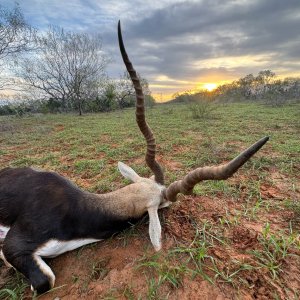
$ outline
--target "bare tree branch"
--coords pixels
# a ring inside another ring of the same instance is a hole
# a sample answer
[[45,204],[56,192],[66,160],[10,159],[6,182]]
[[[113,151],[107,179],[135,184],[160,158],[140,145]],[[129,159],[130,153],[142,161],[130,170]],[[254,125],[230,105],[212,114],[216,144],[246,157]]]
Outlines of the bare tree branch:
[[15,89],[15,79],[11,77],[8,71],[8,64],[15,60],[19,55],[25,52],[32,50],[32,41],[34,36],[35,30],[31,26],[27,24],[21,11],[19,6],[16,4],[12,10],[8,10],[0,5],[0,90],[9,88],[11,89]]
[[69,103],[77,108],[80,115],[82,114],[82,107],[85,101],[87,101],[92,94],[91,89],[96,87],[98,82],[103,79],[105,68],[108,62],[108,58],[103,54],[101,39],[99,35],[89,35],[85,33],[77,33],[67,32],[58,27],[50,27],[46,34],[36,37],[36,43],[39,50],[37,55],[28,57],[19,64],[19,76],[23,79],[25,84],[40,90],[44,92],[45,98],[50,97],[61,101],[65,108]]

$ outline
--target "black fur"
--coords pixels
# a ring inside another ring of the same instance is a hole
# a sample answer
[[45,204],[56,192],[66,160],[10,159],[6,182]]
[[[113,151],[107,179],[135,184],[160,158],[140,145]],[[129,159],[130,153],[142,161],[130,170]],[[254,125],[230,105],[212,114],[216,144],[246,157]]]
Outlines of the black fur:
[[50,239],[69,240],[84,238],[105,239],[129,226],[137,220],[122,217],[101,208],[95,209],[94,201],[98,201],[95,195],[82,191],[67,179],[53,172],[36,171],[30,168],[7,168],[0,171],[0,224],[11,227],[4,241],[3,252],[7,261],[28,278],[35,289],[41,292],[47,291],[50,287],[47,277],[41,272],[32,257],[35,250]]

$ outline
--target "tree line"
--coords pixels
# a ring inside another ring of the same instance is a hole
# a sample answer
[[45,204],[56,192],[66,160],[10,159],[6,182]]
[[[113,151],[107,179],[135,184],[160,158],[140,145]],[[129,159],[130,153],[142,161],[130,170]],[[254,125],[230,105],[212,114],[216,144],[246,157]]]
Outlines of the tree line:
[[196,92],[192,91],[188,91],[174,94],[172,102],[187,102],[210,101],[225,102],[248,101],[260,101],[275,106],[279,106],[294,102],[300,102],[300,78],[294,77],[289,77],[282,79],[277,78],[275,73],[270,70],[262,70],[257,75],[249,74],[237,80],[218,86],[214,91],[201,90]]
[[[100,34],[77,33],[66,31],[62,28],[54,26],[49,27],[47,31],[42,33],[31,27],[26,21],[17,3],[11,11],[0,6],[0,91],[9,89],[14,91],[14,95],[27,101],[16,102],[13,106],[9,103],[0,106],[0,114],[21,114],[25,112],[59,112],[78,111],[80,116],[84,112],[108,111],[134,106],[134,90],[131,82],[126,72],[117,80],[113,80],[106,75],[106,68],[111,59],[103,50]],[[145,94],[147,104],[152,105],[154,102],[146,79],[140,78]]]

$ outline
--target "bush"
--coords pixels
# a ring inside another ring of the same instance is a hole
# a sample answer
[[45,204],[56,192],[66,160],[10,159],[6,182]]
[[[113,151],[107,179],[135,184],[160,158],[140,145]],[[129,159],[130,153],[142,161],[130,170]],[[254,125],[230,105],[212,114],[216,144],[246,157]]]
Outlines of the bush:
[[122,109],[135,106],[135,102],[136,100],[134,96],[130,95],[129,96],[123,97],[120,99],[118,101],[119,108]]
[[[145,106],[148,107],[152,108],[156,103],[154,98],[150,95],[145,95]],[[135,102],[134,100],[133,106],[135,106]]]
[[21,102],[23,103],[16,103],[8,104],[0,106],[0,115],[14,115],[18,117],[21,117],[25,115],[30,114],[32,113],[32,109],[29,104],[25,103]]
[[12,115],[14,114],[14,110],[11,105],[5,104],[7,105],[1,105],[0,108],[0,115]]
[[38,103],[38,100],[37,103],[37,111],[44,113],[58,113],[62,111],[63,110],[63,106],[61,101],[57,99],[51,98],[49,100],[44,102]]
[[212,104],[211,102],[205,101],[198,101],[200,102],[190,104],[189,107],[190,112],[191,110],[192,118],[197,119],[209,119],[215,117],[214,111],[215,113],[216,109],[216,105]]

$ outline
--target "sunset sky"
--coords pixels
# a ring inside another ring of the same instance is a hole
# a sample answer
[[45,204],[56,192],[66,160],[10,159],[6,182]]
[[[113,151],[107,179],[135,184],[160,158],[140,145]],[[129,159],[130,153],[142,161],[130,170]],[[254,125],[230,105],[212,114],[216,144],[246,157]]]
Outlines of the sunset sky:
[[[158,101],[168,99],[174,92],[200,88],[207,84],[219,84],[237,79],[250,73],[256,74],[261,70],[270,69],[280,76],[300,76],[300,0],[238,0],[234,1],[216,0],[207,1],[157,0],[146,1],[142,0],[71,0],[67,1],[57,0],[19,0],[20,6],[28,23],[41,30],[46,30],[49,25],[57,25],[69,30],[80,32],[100,32],[103,38],[103,49],[113,57],[113,62],[108,66],[107,71],[109,75],[116,78],[125,71],[121,61],[117,41],[117,20],[121,19],[125,44],[129,55],[139,73],[149,81],[151,90]],[[7,7],[13,7],[13,0],[2,0],[1,4]]]

